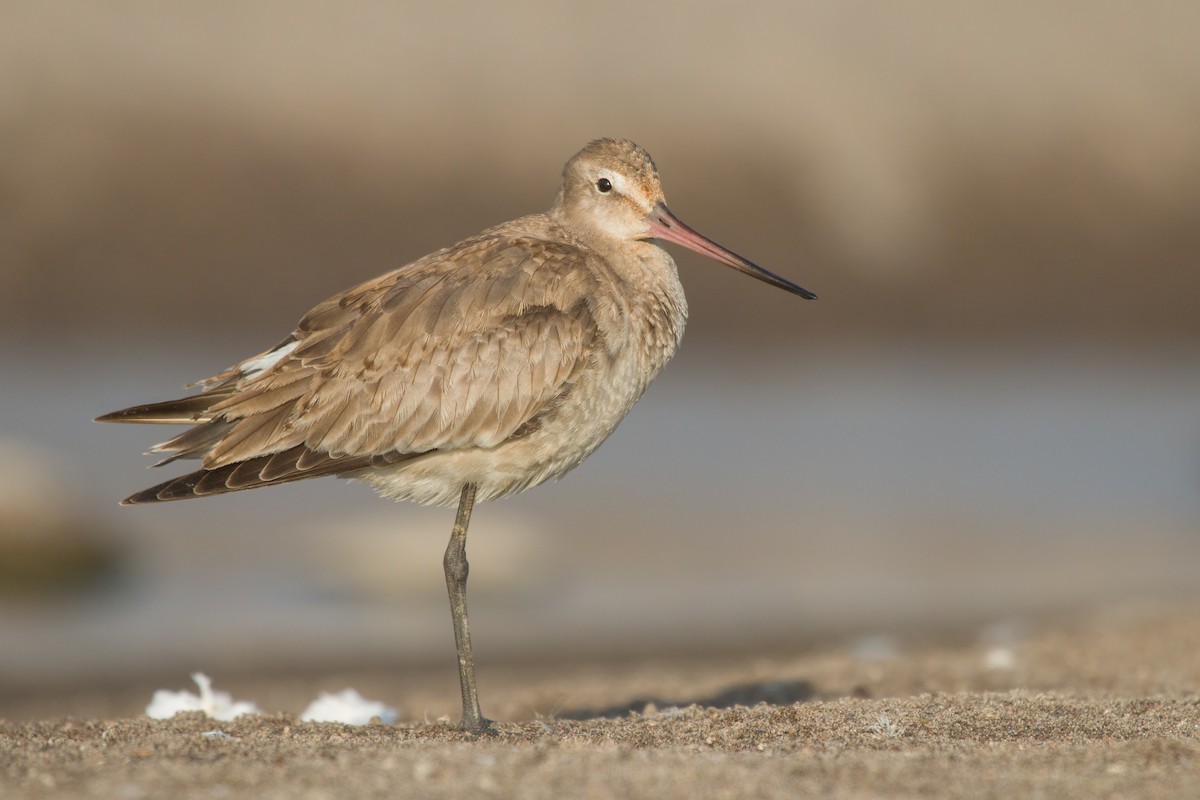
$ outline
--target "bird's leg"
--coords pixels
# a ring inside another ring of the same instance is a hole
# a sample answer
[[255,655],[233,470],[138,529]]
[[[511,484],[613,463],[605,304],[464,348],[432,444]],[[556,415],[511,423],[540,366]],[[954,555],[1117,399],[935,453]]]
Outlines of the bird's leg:
[[475,681],[465,594],[469,568],[465,551],[465,540],[476,492],[476,485],[469,483],[463,486],[455,523],[444,558],[444,566],[458,656],[462,701],[461,729],[478,734],[491,731],[491,721],[482,716]]

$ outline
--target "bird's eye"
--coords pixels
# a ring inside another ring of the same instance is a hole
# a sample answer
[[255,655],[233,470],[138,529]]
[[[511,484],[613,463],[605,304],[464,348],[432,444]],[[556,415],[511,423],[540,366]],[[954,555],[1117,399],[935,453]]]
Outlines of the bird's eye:
[[609,192],[612,188],[612,184],[608,178],[601,178],[596,181],[596,186],[599,191],[603,193]]

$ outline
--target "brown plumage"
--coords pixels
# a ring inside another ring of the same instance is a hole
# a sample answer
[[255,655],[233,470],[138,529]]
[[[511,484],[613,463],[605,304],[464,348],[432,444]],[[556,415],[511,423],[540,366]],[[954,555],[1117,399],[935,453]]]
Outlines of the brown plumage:
[[[654,163],[646,152],[628,140],[599,139],[567,162],[558,196],[550,211],[507,222],[330,298],[307,313],[292,334],[275,347],[200,383],[200,393],[174,401],[136,406],[100,417],[100,421],[187,424],[193,427],[151,450],[168,455],[161,463],[200,458],[202,468],[130,496],[124,504],[145,503],[211,495],[327,475],[362,479],[390,498],[459,506],[461,591],[465,589],[465,529],[472,504],[527,488],[574,468],[608,436],[677,349],[687,319],[686,303],[673,261],[658,245],[659,239],[679,243],[780,288],[811,299],[812,294],[698,235],[666,208]],[[477,704],[468,709],[468,683],[464,673],[464,727],[482,728]],[[453,599],[451,552],[447,551],[447,577]]]

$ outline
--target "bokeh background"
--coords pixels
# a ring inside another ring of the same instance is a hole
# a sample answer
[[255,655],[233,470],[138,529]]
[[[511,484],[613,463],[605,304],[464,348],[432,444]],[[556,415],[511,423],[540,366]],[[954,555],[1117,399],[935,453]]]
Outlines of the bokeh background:
[[809,304],[683,252],[675,252],[693,311],[684,349],[610,441],[563,482],[477,509],[470,538],[472,619],[479,662],[650,653],[796,651],[827,637],[857,638],[868,651],[910,631],[1008,636],[1030,620],[1104,603],[1138,602],[1200,593],[1200,186],[1200,5],[1185,2],[831,3],[786,2],[554,4],[5,2],[0,9],[0,699],[160,678],[182,685],[184,673],[315,672],[352,665],[446,663],[452,709],[452,646],[440,561],[453,512],[387,504],[361,485],[325,480],[199,502],[119,509],[116,500],[164,477],[138,455],[165,430],[92,424],[95,414],[179,394],[181,386],[273,345],[318,300],[492,224],[551,204],[562,163],[590,138],[632,137],[655,155],[671,207],[694,227],[822,296]]

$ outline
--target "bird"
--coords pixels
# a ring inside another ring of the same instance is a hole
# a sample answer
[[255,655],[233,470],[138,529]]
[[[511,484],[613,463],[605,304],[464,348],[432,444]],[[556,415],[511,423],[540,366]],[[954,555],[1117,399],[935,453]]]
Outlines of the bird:
[[386,498],[458,508],[443,562],[457,651],[462,705],[459,728],[475,735],[495,731],[479,706],[466,603],[466,535],[474,505],[528,489],[572,470],[606,439],[676,352],[687,320],[687,304],[675,264],[661,243],[678,244],[806,300],[816,295],[726,249],[684,224],[667,207],[655,164],[645,149],[627,139],[603,138],[591,142],[567,161],[552,208],[500,224],[333,296],[311,309],[279,344],[194,385],[199,390],[181,399],[138,405],[102,415],[96,421],[188,425],[188,429],[149,450],[167,456],[156,465],[197,458],[200,467],[123,499],[130,506],[209,496],[331,475],[365,482]]

